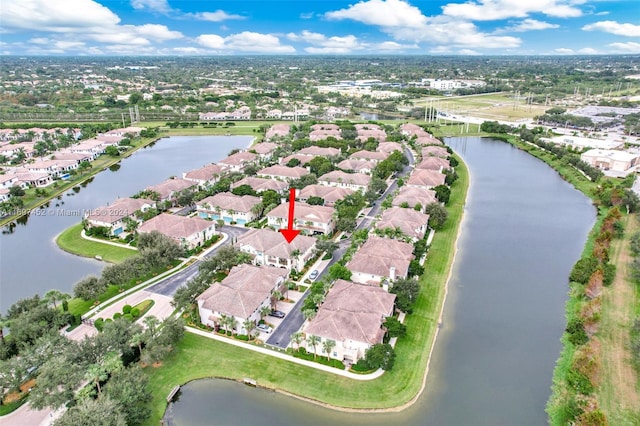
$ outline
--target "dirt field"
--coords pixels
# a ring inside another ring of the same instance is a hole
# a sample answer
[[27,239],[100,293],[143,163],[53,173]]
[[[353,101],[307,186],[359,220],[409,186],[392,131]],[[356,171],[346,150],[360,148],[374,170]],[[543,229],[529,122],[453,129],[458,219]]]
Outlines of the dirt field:
[[629,237],[640,228],[636,216],[628,216],[625,220],[625,239],[621,241],[615,241],[612,247],[611,261],[617,265],[617,274],[614,283],[603,292],[601,326],[598,335],[601,342],[602,376],[602,382],[597,391],[598,398],[602,408],[606,414],[611,425],[635,425],[640,418],[640,396],[638,390],[638,381],[636,373],[631,364],[631,358],[629,344],[629,330],[634,319],[638,301],[636,285],[627,278],[632,257],[629,250]]

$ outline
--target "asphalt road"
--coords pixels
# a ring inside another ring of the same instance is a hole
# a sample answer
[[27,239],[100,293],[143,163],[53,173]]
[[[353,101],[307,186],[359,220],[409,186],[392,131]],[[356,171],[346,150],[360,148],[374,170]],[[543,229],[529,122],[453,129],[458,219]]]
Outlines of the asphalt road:
[[[175,294],[176,290],[189,281],[197,276],[199,267],[201,260],[197,261],[175,274],[157,283],[150,287],[146,288],[147,291],[162,295],[171,297]],[[214,255],[220,247],[230,244],[237,239],[237,237],[247,232],[249,229],[227,226],[218,227],[218,231],[226,234],[230,237],[226,241],[215,249],[207,253],[204,257],[210,257]]]

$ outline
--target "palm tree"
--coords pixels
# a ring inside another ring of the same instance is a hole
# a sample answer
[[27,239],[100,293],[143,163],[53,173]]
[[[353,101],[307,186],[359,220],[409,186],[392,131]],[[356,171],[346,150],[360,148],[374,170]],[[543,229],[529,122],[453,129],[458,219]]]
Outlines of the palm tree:
[[144,324],[146,327],[147,334],[150,338],[151,340],[156,337],[158,329],[158,327],[160,324],[159,320],[154,316],[152,315],[146,315],[143,320]]
[[271,302],[272,310],[275,310],[277,307],[277,301],[281,299],[282,298],[282,294],[280,291],[276,290],[272,293],[271,298]]
[[128,343],[132,346],[137,346],[141,355],[142,352],[142,344],[145,343],[145,338],[144,334],[145,333],[139,332],[132,335]]
[[243,322],[243,326],[247,333],[247,335],[250,339],[251,337],[251,336],[256,327],[255,322],[252,320],[248,319]]
[[315,309],[310,308],[308,309],[304,309],[302,312],[303,316],[305,319],[306,320],[310,320],[314,318],[317,313]]
[[231,315],[227,317],[227,322],[230,328],[232,335],[236,334],[236,330],[237,320],[234,316]]
[[0,316],[0,343],[4,343],[4,333],[3,331],[4,327],[9,325],[9,322],[7,318],[1,315]]
[[316,348],[317,346],[321,341],[320,337],[313,335],[307,339],[309,344],[313,347],[314,351],[314,360],[316,357],[316,353],[317,355]]
[[303,339],[303,333],[298,331],[298,332],[293,333],[290,337],[291,337],[291,341],[296,344],[298,352],[300,348],[300,344],[302,343]]
[[259,311],[260,316],[261,320],[266,316],[272,311],[271,307],[267,306],[262,306]]
[[55,309],[57,309],[57,301],[61,301],[70,299],[71,296],[58,290],[54,289],[53,289],[51,290],[50,290],[45,293],[44,298],[47,302],[52,303],[53,303]]
[[327,354],[327,360],[331,359],[330,358],[330,354],[332,349],[336,346],[336,342],[335,341],[330,339],[326,339],[323,344],[323,349]]

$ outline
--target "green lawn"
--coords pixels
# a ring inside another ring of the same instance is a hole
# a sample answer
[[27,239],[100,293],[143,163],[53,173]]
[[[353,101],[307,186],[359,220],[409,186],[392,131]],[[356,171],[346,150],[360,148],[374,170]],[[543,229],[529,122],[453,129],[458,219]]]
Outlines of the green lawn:
[[107,244],[87,240],[81,237],[82,225],[83,224],[79,223],[65,230],[57,237],[56,242],[61,249],[70,253],[86,257],[94,258],[96,255],[100,255],[105,262],[118,263],[125,259],[136,255],[138,251],[114,246]]
[[410,401],[420,390],[430,350],[432,346],[445,293],[445,286],[453,259],[457,234],[462,216],[468,185],[468,172],[461,159],[457,170],[460,179],[453,185],[449,209],[450,216],[444,228],[435,234],[426,264],[426,271],[421,280],[422,288],[412,314],[406,318],[407,336],[399,340],[396,347],[397,358],[393,371],[386,373],[377,380],[363,382],[341,377],[188,333],[172,354],[157,369],[146,367],[150,377],[150,388],[153,394],[152,415],[146,424],[153,425],[158,424],[166,407],[166,397],[173,387],[198,378],[221,377],[239,380],[245,377],[256,379],[259,386],[278,389],[336,406],[359,408],[388,408],[400,406]]

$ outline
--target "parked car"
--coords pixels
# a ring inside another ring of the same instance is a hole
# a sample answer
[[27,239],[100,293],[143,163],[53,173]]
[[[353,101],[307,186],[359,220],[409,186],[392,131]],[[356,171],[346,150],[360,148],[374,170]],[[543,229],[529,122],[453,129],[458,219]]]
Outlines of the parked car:
[[269,333],[271,333],[273,329],[272,328],[271,326],[264,324],[259,324],[256,328],[262,332]]
[[318,273],[319,274],[317,270],[314,270],[310,273],[309,278],[309,279],[313,281],[314,280],[318,277]]
[[285,317],[285,313],[281,311],[277,310],[274,310],[269,313],[270,316],[278,318],[283,318]]

